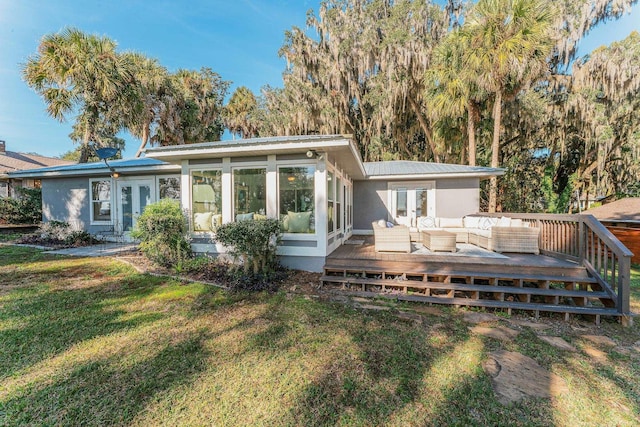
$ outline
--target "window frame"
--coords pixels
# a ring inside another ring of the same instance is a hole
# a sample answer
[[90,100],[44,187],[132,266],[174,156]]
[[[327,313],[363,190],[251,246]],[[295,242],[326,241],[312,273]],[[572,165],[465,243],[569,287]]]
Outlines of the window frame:
[[[114,207],[115,203],[114,188],[114,183],[113,179],[107,178],[89,178],[89,196],[90,218],[90,225],[112,225],[113,223]],[[110,205],[109,220],[95,220],[94,211],[94,203],[103,203],[107,201],[102,199],[96,200],[93,199],[93,186],[95,182],[109,182],[109,198],[108,202]]]
[[311,163],[307,161],[303,163],[296,163],[290,162],[278,164],[276,168],[277,182],[277,191],[276,195],[277,199],[277,210],[278,218],[282,215],[281,210],[281,202],[280,173],[281,169],[300,168],[310,168],[314,170],[311,176],[313,179],[313,189],[312,187],[313,197],[312,212],[314,223],[313,232],[305,233],[294,233],[284,232],[282,233],[288,237],[292,237],[299,238],[303,236],[316,236],[318,232],[317,227],[318,218],[317,205],[317,177],[318,167],[316,163]]
[[[224,178],[223,180],[224,172],[223,167],[217,166],[219,167],[193,167],[189,169],[188,173],[189,189],[188,187],[189,201],[188,211],[189,213],[189,223],[190,233],[197,234],[207,234],[212,233],[212,231],[202,230],[195,230],[194,219],[195,213],[193,207],[194,202],[193,187],[193,177],[194,172],[218,172],[220,176],[220,208],[219,206],[220,215],[223,215],[225,202],[224,197]],[[181,187],[181,197],[184,190]]]
[[182,192],[183,192],[182,188],[181,175],[177,174],[173,175],[162,175],[156,176],[156,183],[155,181],[156,189],[156,198],[158,201],[162,199],[161,197],[160,190],[160,180],[162,179],[166,179],[170,178],[178,180],[179,188],[180,193],[178,198],[172,200],[176,200],[180,202],[182,198]]

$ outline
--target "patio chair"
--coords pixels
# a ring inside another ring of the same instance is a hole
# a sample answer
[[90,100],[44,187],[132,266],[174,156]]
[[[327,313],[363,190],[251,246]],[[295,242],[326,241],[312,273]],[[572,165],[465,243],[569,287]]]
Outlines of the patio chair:
[[397,225],[390,228],[384,227],[376,221],[371,223],[374,231],[375,251],[378,252],[400,252],[411,253],[411,248],[410,231],[408,227],[401,225]]

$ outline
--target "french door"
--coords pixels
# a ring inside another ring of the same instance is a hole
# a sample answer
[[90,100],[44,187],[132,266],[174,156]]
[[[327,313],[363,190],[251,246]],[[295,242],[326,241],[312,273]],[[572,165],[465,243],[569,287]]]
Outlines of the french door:
[[139,180],[121,180],[117,181],[117,221],[115,225],[116,231],[127,236],[136,224],[137,217],[143,212],[146,206],[155,201],[155,194],[154,181],[151,179],[141,179]]
[[417,218],[421,216],[436,216],[435,201],[435,186],[434,182],[423,182],[419,183],[413,183],[391,184],[389,188],[391,214],[396,223],[406,225],[410,227],[415,227],[417,223]]

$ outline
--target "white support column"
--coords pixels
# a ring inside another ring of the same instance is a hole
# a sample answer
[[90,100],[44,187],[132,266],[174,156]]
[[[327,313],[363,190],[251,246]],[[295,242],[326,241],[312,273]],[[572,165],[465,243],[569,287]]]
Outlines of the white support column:
[[182,209],[191,212],[192,207],[191,200],[191,181],[188,160],[183,160],[181,164],[181,201]]
[[266,178],[266,215],[270,218],[278,218],[278,177],[277,170],[276,155],[268,155],[267,161]]
[[233,213],[233,192],[232,181],[231,160],[228,156],[222,159],[222,174],[221,181],[222,203],[222,223],[234,222]]
[[315,185],[315,228],[317,236],[317,248],[321,256],[326,256],[327,252],[327,177],[326,160],[322,159],[317,162],[317,166],[314,177]]

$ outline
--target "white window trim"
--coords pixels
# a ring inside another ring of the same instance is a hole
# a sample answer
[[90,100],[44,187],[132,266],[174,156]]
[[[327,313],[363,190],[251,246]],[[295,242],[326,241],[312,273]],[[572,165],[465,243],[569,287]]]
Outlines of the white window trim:
[[[109,178],[89,178],[89,196],[90,218],[90,225],[113,225],[114,221],[115,191],[114,179]],[[93,188],[93,182],[101,182],[105,181],[109,182],[110,188],[110,220],[94,220],[94,211]]]
[[[188,168],[188,191],[185,192],[181,187],[181,200],[184,200],[184,195],[188,193],[188,204],[189,220],[190,234],[198,236],[211,236],[215,233],[211,231],[197,231],[194,229],[193,218],[193,172],[196,171],[202,172],[213,171],[220,171],[221,187],[221,198],[222,204],[221,211],[223,211],[225,206],[224,191],[224,170],[220,164],[216,164],[216,167],[209,167],[206,165],[194,165]],[[184,205],[182,209],[185,209]]]
[[180,194],[181,192],[180,198],[176,199],[176,200],[180,201],[182,197],[182,192],[183,190],[181,184],[181,175],[177,174],[173,175],[162,175],[156,176],[155,182],[156,190],[156,199],[157,201],[161,200],[160,193],[160,181],[161,179],[165,179],[172,178],[177,179],[180,185]]
[[313,175],[314,181],[314,190],[313,188],[314,196],[314,217],[315,225],[313,233],[293,233],[283,232],[282,237],[288,240],[315,240],[318,233],[318,228],[317,197],[318,199],[317,191],[316,174],[318,170],[318,166],[317,163],[310,162],[307,160],[297,160],[295,161],[290,161],[279,163],[277,165],[277,184],[276,193],[278,218],[280,218],[280,185],[279,181],[280,171],[281,168],[302,167],[313,167],[314,171]]

